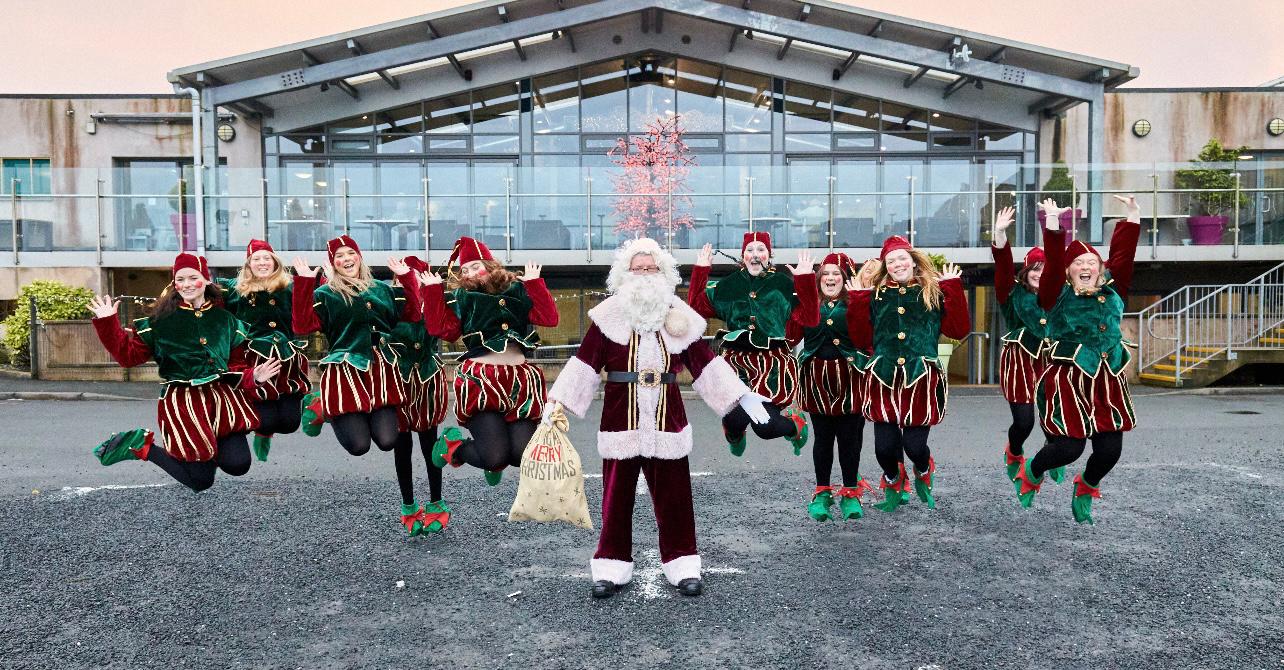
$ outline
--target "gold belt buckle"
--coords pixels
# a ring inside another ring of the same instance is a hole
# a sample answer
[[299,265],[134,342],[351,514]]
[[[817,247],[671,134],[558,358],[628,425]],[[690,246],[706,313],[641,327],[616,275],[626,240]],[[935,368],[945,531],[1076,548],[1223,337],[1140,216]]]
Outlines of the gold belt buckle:
[[656,388],[660,386],[660,371],[655,369],[644,369],[638,371],[638,385],[644,388]]

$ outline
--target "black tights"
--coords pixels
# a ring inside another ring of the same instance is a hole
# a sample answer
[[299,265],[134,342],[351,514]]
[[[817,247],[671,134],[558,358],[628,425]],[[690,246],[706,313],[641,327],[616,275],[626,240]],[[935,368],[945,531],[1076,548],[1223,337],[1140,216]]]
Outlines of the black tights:
[[217,470],[221,469],[228,475],[241,476],[247,473],[251,466],[251,456],[245,432],[226,435],[217,439],[217,450],[214,460],[190,462],[176,459],[163,449],[160,444],[154,444],[150,447],[147,460],[155,464],[180,483],[197,492],[209,489],[214,483]]
[[917,471],[926,472],[929,466],[931,455],[927,444],[930,428],[926,426],[903,427],[888,423],[875,423],[874,430],[876,457],[888,482],[898,479],[905,455],[909,457]]
[[260,426],[255,432],[261,435],[287,434],[295,432],[300,426],[302,411],[302,394],[288,394],[280,396],[277,400],[258,400],[253,403],[260,420]]
[[754,424],[742,407],[737,406],[721,420],[728,439],[739,439],[749,427],[761,439],[765,440],[781,437],[792,437],[796,435],[797,427],[793,421],[781,415],[781,408],[767,402],[763,405],[768,411],[770,418],[766,424]]
[[368,452],[372,441],[385,451],[392,449],[396,443],[399,433],[397,409],[394,405],[379,408],[368,414],[357,412],[338,415],[330,418],[334,432],[340,443],[351,455],[359,456]]
[[844,487],[855,487],[859,482],[859,462],[862,443],[862,436],[865,420],[861,414],[841,415],[825,415],[812,412],[810,416],[814,431],[813,456],[817,486],[829,486],[834,456],[834,446],[836,442],[842,477]]
[[[403,504],[410,505],[414,503],[414,491],[412,467],[413,443],[413,433],[403,432],[398,435],[394,450],[394,463]],[[431,457],[432,450],[437,438],[437,429],[435,426],[429,430],[418,433],[421,451],[426,463],[430,490],[430,502],[441,501],[442,469],[433,465]]]
[[538,421],[531,419],[521,419],[507,423],[503,414],[495,412],[481,412],[472,417],[464,426],[470,433],[472,440],[460,447],[456,453],[463,462],[478,468],[491,471],[498,471],[507,466],[520,467],[523,452],[538,426]]
[[[1011,453],[1015,455],[1020,455],[1024,453],[1023,448],[1024,443],[1032,432],[1035,424],[1035,405],[1031,403],[1009,403],[1012,416],[1012,423],[1008,430],[1008,442]],[[1052,437],[1045,432],[1045,442],[1051,442]]]
[[[1111,470],[1121,457],[1123,432],[1097,433],[1091,437],[1093,449],[1082,474],[1083,478],[1091,485],[1096,486],[1107,473]],[[1039,479],[1048,470],[1073,463],[1082,455],[1088,440],[1059,436],[1050,438],[1050,443],[1041,449],[1030,464],[1031,475]]]

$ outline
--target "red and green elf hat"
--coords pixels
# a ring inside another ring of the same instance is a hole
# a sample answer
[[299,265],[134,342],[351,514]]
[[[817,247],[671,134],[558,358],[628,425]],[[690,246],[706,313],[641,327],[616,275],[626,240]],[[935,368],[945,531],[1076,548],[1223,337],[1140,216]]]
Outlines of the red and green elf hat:
[[884,243],[879,258],[880,261],[885,261],[886,256],[890,253],[894,251],[903,249],[907,251],[913,250],[912,244],[904,238],[896,235],[887,238]]
[[456,261],[461,266],[474,261],[491,261],[495,260],[489,248],[482,242],[470,237],[465,236],[459,238],[455,243],[447,263],[448,273]]
[[742,257],[747,246],[750,242],[761,242],[767,247],[769,256],[772,254],[772,243],[770,233],[763,231],[758,231],[754,232],[748,232],[744,233],[741,250]]
[[1043,249],[1039,247],[1033,247],[1026,255],[1023,262],[1024,267],[1031,267],[1037,263],[1046,263],[1046,255]]
[[837,252],[832,252],[825,256],[820,265],[822,268],[826,265],[837,265],[844,276],[849,277],[857,273],[859,269],[853,259],[845,253]]
[[431,270],[429,264],[413,255],[408,255],[402,261],[415,272],[427,272]]
[[172,267],[171,276],[175,276],[180,269],[193,269],[197,271],[208,281],[211,279],[207,260],[203,257],[187,253],[181,253],[176,256]]
[[275,254],[273,247],[266,241],[252,238],[247,246],[246,253],[247,258],[259,251],[267,251]]
[[331,264],[333,264],[335,254],[340,248],[345,247],[351,248],[360,255],[361,251],[359,246],[353,238],[345,234],[330,240],[327,243],[327,248],[328,258]]

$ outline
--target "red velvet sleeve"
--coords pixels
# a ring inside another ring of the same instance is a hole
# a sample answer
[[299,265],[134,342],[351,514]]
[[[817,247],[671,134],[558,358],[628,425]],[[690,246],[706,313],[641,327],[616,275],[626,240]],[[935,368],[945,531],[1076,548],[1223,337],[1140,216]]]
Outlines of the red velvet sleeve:
[[1122,219],[1117,221],[1112,235],[1108,259],[1105,266],[1110,272],[1116,290],[1122,298],[1126,299],[1131,287],[1131,280],[1133,275],[1135,258],[1140,232],[1140,224]]
[[702,266],[698,265],[693,267],[687,298],[688,304],[699,314],[706,319],[717,318],[717,313],[709,300],[706,292],[711,266]]
[[121,366],[126,368],[135,367],[149,360],[152,354],[151,350],[135,332],[128,331],[121,327],[117,314],[106,317],[96,318],[92,321],[99,338],[104,347],[116,362]]
[[804,328],[792,318],[786,324],[786,339],[789,343],[791,347],[796,346],[801,342],[804,336]]
[[819,312],[819,296],[817,288],[817,280],[814,273],[793,276],[794,289],[797,299],[797,303],[791,313],[790,319],[797,322],[804,327],[813,327],[819,324],[820,317]]
[[424,285],[421,289],[421,298],[424,311],[424,322],[425,328],[429,334],[442,340],[450,342],[459,339],[461,332],[461,325],[458,317],[452,309],[446,304],[443,283]]
[[233,372],[237,372],[241,374],[241,378],[238,384],[239,388],[245,390],[252,390],[258,385],[254,377],[254,368],[251,364],[250,358],[248,352],[248,345],[243,343],[232,350],[229,357],[229,371]]
[[954,278],[941,281],[940,286],[944,296],[941,331],[946,337],[961,340],[969,334],[971,327],[971,319],[966,295],[961,279]]
[[1015,272],[1011,245],[1010,243],[1000,247],[991,246],[991,250],[994,261],[994,284],[997,302],[1004,305],[1009,297],[1015,281]]
[[860,349],[867,352],[872,351],[872,327],[870,302],[876,289],[862,290],[847,293],[847,324],[849,336],[855,346]]
[[293,281],[292,292],[292,327],[296,336],[301,336],[321,330],[321,324],[314,308],[314,293],[318,280],[314,277],[306,277],[296,276]]
[[1045,311],[1050,310],[1054,307],[1066,281],[1065,252],[1065,232],[1061,230],[1052,230],[1045,228],[1043,233],[1046,258],[1039,289],[1039,304]]
[[543,278],[538,278],[523,281],[523,285],[532,302],[532,306],[529,315],[530,321],[534,326],[553,327],[558,325],[560,317],[554,300]]
[[411,271],[394,277],[402,288],[405,300],[400,319],[406,322],[417,323],[422,321],[423,317],[422,297],[419,283],[415,273]]
[[677,356],[684,367],[689,370],[693,378],[698,379],[703,373],[706,366],[718,356],[709,344],[703,340],[695,341]]

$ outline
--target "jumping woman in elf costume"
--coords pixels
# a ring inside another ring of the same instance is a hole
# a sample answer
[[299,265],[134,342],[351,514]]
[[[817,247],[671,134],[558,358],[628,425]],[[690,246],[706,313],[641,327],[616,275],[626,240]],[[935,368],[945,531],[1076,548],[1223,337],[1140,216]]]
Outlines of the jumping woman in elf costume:
[[252,462],[246,434],[260,424],[248,393],[279,374],[282,362],[270,357],[251,369],[245,363],[248,338],[243,324],[221,305],[221,290],[211,282],[206,259],[186,253],[177,255],[172,268],[172,282],[157,300],[151,316],[134,320],[132,331],[121,328],[117,315],[119,303],[108,296],[95,297],[90,303],[94,326],[104,347],[122,367],[134,367],[154,358],[163,382],[157,418],[164,441],[164,448],[155,448],[153,431],[139,429],[115,434],[94,450],[103,466],[126,460],[148,460],[196,492],[212,487],[218,469],[236,477],[248,473]]
[[818,299],[811,255],[806,250],[800,252],[798,266],[788,266],[793,277],[781,275],[771,263],[771,238],[767,232],[748,232],[742,237],[741,268],[715,282],[708,282],[714,251],[707,243],[698,255],[692,274],[687,301],[703,318],[720,318],[727,328],[718,332],[723,344],[720,352],[748,387],[769,400],[770,421],[765,424],[753,423],[743,409],[736,408],[721,421],[732,455],[740,456],[744,453],[746,431],[750,426],[760,439],[787,438],[797,456],[806,442],[808,427],[802,412],[793,407],[798,384],[798,362],[792,353],[786,330],[791,321],[804,328],[816,326],[819,321]]
[[1050,443],[1030,459],[1023,459],[1014,484],[1023,507],[1029,507],[1047,472],[1078,460],[1090,439],[1093,450],[1082,473],[1076,476],[1071,510],[1076,521],[1092,523],[1092,499],[1100,497],[1099,484],[1121,457],[1123,434],[1136,425],[1125,369],[1131,357],[1119,327],[1130,287],[1139,232],[1140,210],[1134,197],[1114,197],[1127,206],[1127,218],[1116,222],[1111,240],[1109,259],[1104,262],[1094,247],[1075,239],[1067,249],[1058,217],[1063,210],[1053,200],[1044,200],[1046,269],[1039,293],[1039,302],[1049,313],[1048,335],[1052,342],[1048,365],[1038,381],[1036,398],[1043,430],[1050,435]]
[[[1000,383],[1003,394],[1010,407],[1012,422],[1008,429],[1008,441],[1004,451],[1006,472],[1009,480],[1014,480],[1021,463],[1024,443],[1035,426],[1035,389],[1037,381],[1045,366],[1045,348],[1051,344],[1048,338],[1048,314],[1039,303],[1038,293],[1046,259],[1044,250],[1036,245],[1026,254],[1021,271],[1015,273],[1012,254],[1006,231],[1014,221],[1015,211],[1011,206],[998,211],[993,232],[992,255],[995,262],[995,293],[1008,330],[1002,338],[1003,343],[1000,356]],[[1048,471],[1054,481],[1061,482],[1064,477],[1064,467]]]
[[260,461],[266,461],[271,444],[271,435],[292,433],[300,427],[303,397],[311,388],[308,372],[308,360],[303,352],[307,344],[306,340],[295,338],[292,326],[291,303],[291,275],[286,271],[284,262],[267,242],[255,239],[247,246],[246,259],[236,278],[215,280],[223,293],[222,298],[226,308],[245,324],[249,338],[248,347],[249,363],[254,366],[273,358],[281,362],[281,372],[268,383],[260,384],[253,392],[253,403],[261,421],[252,444],[254,453]]
[[[520,467],[523,451],[538,425],[545,400],[544,377],[539,368],[527,362],[525,356],[539,344],[535,326],[554,327],[558,322],[557,308],[540,274],[540,266],[529,262],[520,276],[505,269],[481,241],[462,236],[456,243],[448,262],[449,286],[444,286],[440,275],[427,275],[424,292],[425,322],[429,334],[450,342],[462,337],[466,349],[454,379],[455,412],[458,423],[472,435],[466,439],[458,427],[447,428],[433,450],[433,461],[438,466],[467,464],[484,470],[488,484],[497,485],[506,466]],[[456,261],[460,264],[457,275],[450,268]]]
[[[874,289],[867,289],[854,280],[849,281],[848,323],[853,342],[861,349],[872,343],[872,357],[867,364],[863,411],[866,419],[874,422],[875,454],[884,474],[880,482],[886,499],[876,507],[889,513],[909,500],[909,482],[903,463],[907,455],[914,465],[914,491],[929,508],[936,507],[933,493],[935,465],[927,443],[931,426],[940,422],[945,412],[948,392],[946,371],[940,367],[937,344],[941,335],[961,340],[970,330],[970,317],[959,268],[951,263],[938,273],[929,257],[899,236],[891,236],[884,243]],[[878,262],[870,261],[865,267],[875,268]]]
[[[432,463],[431,452],[438,437],[437,428],[446,416],[448,390],[439,349],[439,340],[427,333],[422,323],[401,321],[393,328],[391,340],[399,349],[398,366],[404,390],[404,402],[398,407],[399,435],[394,451],[395,466],[403,504],[403,512],[419,508],[414,498],[412,457],[414,435],[418,434],[420,447],[426,464],[430,490],[429,502],[423,505],[421,532],[438,532],[447,526],[451,512],[442,497],[442,469]],[[425,278],[430,269],[427,263],[414,256],[407,256],[402,260],[420,277]]]
[[[863,370],[869,356],[853,344],[848,334],[846,282],[858,273],[854,263],[846,254],[830,253],[822,261],[817,279],[819,296],[820,323],[805,329],[791,321],[789,327],[791,341],[801,341],[802,348],[799,354],[800,381],[799,406],[809,413],[815,436],[813,443],[813,460],[816,476],[816,488],[808,508],[809,516],[818,521],[830,520],[832,500],[837,497],[842,518],[849,519],[863,517],[861,497],[872,488],[859,474],[859,461],[865,420],[861,413],[864,378]],[[843,482],[841,488],[829,485],[836,443]]]
[[[320,330],[326,337],[330,352],[319,362],[322,367],[320,398],[323,412],[343,448],[356,457],[368,452],[372,442],[384,451],[394,450],[399,438],[398,408],[406,398],[397,367],[398,355],[391,334],[399,322],[422,323],[422,314],[417,277],[403,261],[394,257],[388,259],[388,267],[396,277],[397,287],[374,279],[356,242],[345,234],[327,242],[328,262],[325,268],[327,282],[317,288],[317,272],[298,257],[294,263],[296,276],[293,289],[293,321],[296,334],[300,335]],[[424,527],[422,507],[402,505],[401,520],[412,536]]]

